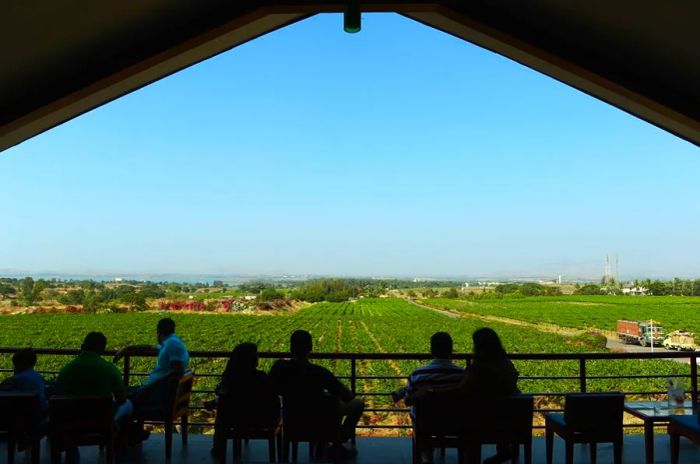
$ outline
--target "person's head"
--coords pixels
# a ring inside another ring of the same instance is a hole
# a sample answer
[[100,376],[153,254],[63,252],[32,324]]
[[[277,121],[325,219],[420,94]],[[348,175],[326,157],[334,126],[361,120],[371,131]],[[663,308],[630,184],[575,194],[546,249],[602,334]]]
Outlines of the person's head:
[[441,359],[446,359],[451,357],[453,349],[453,341],[451,337],[448,333],[444,332],[437,332],[431,336],[430,343],[431,354],[436,358]]
[[168,336],[175,333],[175,322],[170,318],[164,318],[158,321],[157,328],[157,334],[158,342],[160,342]]
[[105,351],[107,343],[106,337],[100,332],[90,332],[85,338],[83,343],[81,347],[82,351],[93,352],[91,353],[101,354]]
[[294,358],[306,358],[312,349],[312,338],[309,332],[302,330],[297,330],[292,333],[290,340],[290,352]]
[[18,351],[13,355],[12,360],[14,372],[16,374],[32,368],[36,365],[37,359],[36,353],[30,348],[26,348]]
[[496,332],[492,329],[486,327],[475,331],[472,336],[473,341],[475,358],[478,360],[491,360],[506,358],[506,353]]
[[254,373],[258,365],[258,361],[257,346],[253,343],[241,343],[234,348],[230,356],[230,368],[235,372],[239,374]]

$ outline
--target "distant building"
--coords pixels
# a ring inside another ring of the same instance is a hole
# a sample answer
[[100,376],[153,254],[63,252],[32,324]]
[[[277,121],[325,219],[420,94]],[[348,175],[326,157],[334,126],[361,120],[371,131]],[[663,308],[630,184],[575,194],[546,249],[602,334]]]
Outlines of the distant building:
[[115,283],[122,283],[124,279],[121,277],[115,277],[114,280]]
[[639,286],[627,286],[623,287],[622,292],[624,295],[641,296],[647,295],[649,293],[649,289]]

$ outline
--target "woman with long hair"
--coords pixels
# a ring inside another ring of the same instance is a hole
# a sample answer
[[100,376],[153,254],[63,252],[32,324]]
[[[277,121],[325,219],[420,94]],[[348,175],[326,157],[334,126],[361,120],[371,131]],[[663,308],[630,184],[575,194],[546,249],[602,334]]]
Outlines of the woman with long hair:
[[232,426],[247,427],[264,426],[270,426],[274,420],[279,419],[279,399],[274,393],[268,374],[258,369],[258,357],[257,346],[252,343],[241,343],[235,347],[231,354],[216,391],[218,398],[212,453],[215,457],[223,458],[226,448],[225,429]]

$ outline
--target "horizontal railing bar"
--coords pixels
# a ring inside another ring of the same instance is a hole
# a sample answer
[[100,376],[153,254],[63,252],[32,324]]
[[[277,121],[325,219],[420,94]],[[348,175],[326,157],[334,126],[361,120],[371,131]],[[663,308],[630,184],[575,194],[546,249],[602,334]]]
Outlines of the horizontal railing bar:
[[[700,352],[658,352],[606,353],[595,352],[591,353],[508,353],[510,360],[570,360],[574,361],[582,359],[587,360],[630,359],[675,359],[682,358],[695,359],[700,357]],[[359,353],[355,352],[329,353],[314,352],[309,355],[313,359],[349,360],[353,359],[366,360],[420,360],[433,359],[429,353]],[[213,358],[228,359],[231,351],[189,351],[190,358]],[[64,349],[32,348],[37,354],[76,355],[81,351],[77,349]],[[289,358],[290,354],[286,352],[259,352],[259,358],[270,359]],[[129,357],[157,357],[156,350],[135,350],[128,353]],[[474,356],[472,353],[456,353],[452,355],[452,360],[472,360]],[[0,354],[11,354],[24,347],[0,347]],[[108,356],[116,354],[116,350],[107,350],[104,354]]]

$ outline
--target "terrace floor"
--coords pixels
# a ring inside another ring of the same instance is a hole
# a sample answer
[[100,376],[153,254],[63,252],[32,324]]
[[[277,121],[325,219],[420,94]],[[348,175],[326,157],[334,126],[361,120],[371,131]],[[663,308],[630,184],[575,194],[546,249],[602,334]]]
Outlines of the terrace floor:
[[[358,453],[357,457],[347,462],[358,464],[400,463],[411,464],[411,440],[407,438],[359,438],[357,443]],[[190,444],[183,449],[177,435],[174,438],[173,456],[170,464],[214,464],[215,460],[210,455],[211,436],[199,435],[190,435]],[[154,435],[139,448],[132,448],[119,458],[121,463],[147,464],[164,462],[164,441],[162,435]],[[629,464],[644,464],[644,443],[642,435],[625,435],[623,462]],[[256,463],[268,462],[266,442],[252,441],[244,450],[243,462]],[[667,435],[657,434],[655,440],[655,463],[670,463],[669,439]],[[680,463],[685,464],[700,462],[700,448],[682,439]],[[89,464],[104,462],[96,447],[83,447],[81,451],[81,464]],[[533,464],[545,463],[545,445],[544,438],[536,437],[533,446]],[[612,445],[602,443],[598,448],[598,463],[603,464],[612,463]],[[582,445],[575,445],[575,463],[589,463],[588,449]],[[564,463],[563,442],[556,438],[554,463]],[[455,450],[448,450],[444,461],[437,457],[435,463],[457,463]],[[299,451],[299,462],[309,462],[306,445],[301,445]],[[42,463],[48,463],[48,447],[42,442]],[[0,462],[6,462],[6,448],[4,442],[0,446]],[[483,458],[488,457],[495,451],[493,447],[488,446],[483,448]],[[16,462],[20,464],[25,462],[25,453],[21,453],[16,456]],[[227,462],[231,462],[230,447]]]

